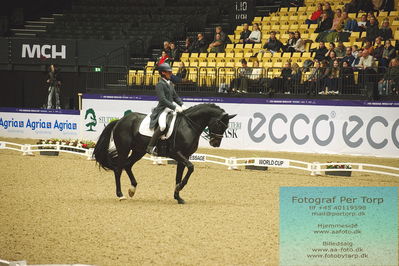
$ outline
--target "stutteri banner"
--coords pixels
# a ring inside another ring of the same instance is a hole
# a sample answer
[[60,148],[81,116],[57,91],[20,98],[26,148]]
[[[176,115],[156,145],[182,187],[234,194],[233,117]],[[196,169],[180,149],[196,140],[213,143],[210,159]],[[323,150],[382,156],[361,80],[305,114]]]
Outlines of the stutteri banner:
[[[328,100],[294,100],[251,98],[219,98],[215,97],[191,98],[187,97],[182,99],[187,106],[203,103],[213,103],[217,104],[231,114],[238,114],[231,122],[223,140],[221,148],[230,149],[280,151],[296,152],[342,154],[390,157],[399,157],[399,102],[332,101]],[[131,111],[136,112],[149,113],[156,104],[155,96],[85,95],[83,99],[83,109],[81,113],[82,123],[82,129],[81,136],[85,139],[96,140],[104,127],[110,120],[121,117]],[[210,148],[208,142],[201,138],[199,146]]]

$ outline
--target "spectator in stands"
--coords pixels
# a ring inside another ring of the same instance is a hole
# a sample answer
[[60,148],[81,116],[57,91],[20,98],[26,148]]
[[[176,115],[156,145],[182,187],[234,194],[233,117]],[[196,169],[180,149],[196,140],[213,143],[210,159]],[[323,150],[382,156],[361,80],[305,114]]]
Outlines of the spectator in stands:
[[329,66],[330,68],[334,66],[333,65],[334,61],[338,60],[339,62],[339,60],[336,55],[336,53],[334,50],[330,52],[329,55],[326,60],[328,64],[328,68]]
[[373,6],[371,0],[358,0],[357,11],[357,12],[361,12],[361,11],[365,12],[369,12],[373,10]]
[[47,83],[49,84],[48,93],[47,105],[47,109],[52,109],[53,105],[52,104],[52,100],[53,96],[55,97],[55,101],[56,101],[55,107],[56,109],[60,109],[61,108],[60,101],[60,91],[61,81],[59,73],[59,71],[54,64],[51,64],[49,68]]
[[247,62],[245,59],[242,59],[241,62],[241,68],[239,68],[239,70],[238,77],[232,80],[231,87],[231,92],[235,92],[242,93],[240,92],[246,93],[248,88],[248,79],[250,78],[251,74],[252,73],[251,68],[248,67]]
[[371,0],[373,6],[373,10],[380,10],[382,6],[385,1],[383,0]]
[[170,58],[166,52],[166,51],[163,50],[161,56],[158,60],[157,64],[158,66],[164,63],[168,63],[169,65],[170,61]]
[[327,82],[328,78],[330,75],[331,71],[331,67],[329,67],[329,64],[327,60],[322,60],[320,64],[320,70],[321,74],[320,78],[319,89],[318,87],[319,94],[326,94],[327,92]]
[[329,59],[330,53],[336,49],[336,46],[334,42],[330,42],[329,45],[328,51],[326,52],[325,57],[327,59]]
[[325,46],[325,43],[322,41],[319,42],[319,47],[317,49],[313,50],[315,52],[315,56],[314,59],[320,61],[325,59],[326,57],[326,53],[327,55],[328,50]]
[[349,63],[349,61],[345,61],[345,59],[342,64],[341,75],[342,89],[341,93],[343,94],[347,94],[351,92],[352,92],[352,87],[353,89],[355,83],[354,80],[354,73],[353,69]]
[[359,32],[363,32],[366,31],[367,27],[367,17],[366,15],[362,15],[361,18],[360,22],[359,20],[358,23],[358,30]]
[[291,78],[292,71],[291,64],[288,60],[284,65],[284,66],[279,77],[274,77],[273,79],[272,86],[275,92],[288,93],[289,91],[289,87],[288,89],[289,83],[289,81]]
[[324,11],[320,18],[319,19],[318,23],[318,27],[316,28],[315,33],[318,33],[330,30],[333,22],[332,18],[331,16],[330,18],[328,13]]
[[198,33],[197,36],[197,40],[194,42],[193,47],[193,52],[202,53],[206,53],[207,51],[208,46],[204,37],[204,34],[202,33]]
[[374,47],[372,45],[371,41],[366,41],[363,48],[363,51],[367,51],[369,53],[367,54],[373,55],[374,51]]
[[282,49],[283,45],[281,42],[282,41],[277,40],[276,36],[276,32],[272,31],[270,34],[270,37],[266,42],[263,47],[265,49],[266,49],[272,53],[278,52]]
[[260,43],[261,41],[261,32],[259,28],[259,24],[258,23],[254,23],[253,25],[253,29],[248,38],[244,40],[244,43]]
[[215,41],[210,44],[209,47],[211,53],[223,53],[224,51],[224,45],[222,40],[221,39],[221,34],[217,33],[215,37]]
[[326,86],[326,92],[329,93],[338,94],[339,92],[339,81],[341,69],[339,59],[338,61],[337,59],[333,61],[333,64],[331,69],[329,72],[329,76],[327,77]]
[[363,50],[362,55],[360,58],[359,62],[360,63],[355,66],[358,68],[364,69],[369,68],[375,68],[375,60],[373,56],[371,55],[370,54],[367,50]]
[[333,17],[334,19],[334,11],[333,11],[329,2],[326,2],[324,5],[324,12],[328,14],[328,17],[332,19]]
[[244,41],[248,39],[251,33],[252,32],[248,29],[249,27],[248,23],[244,23],[243,26],[243,30],[240,34],[239,44],[240,43],[244,43]]
[[336,9],[335,15],[333,19],[332,25],[330,30],[333,31],[338,31],[342,30],[343,26],[342,27],[343,23],[342,10],[340,9]]
[[345,55],[342,59],[342,62],[346,62],[351,66],[353,62],[355,59],[356,58],[352,55],[352,51],[351,47],[347,47],[345,51]]
[[359,47],[356,45],[352,45],[351,50],[352,48],[352,54],[354,57],[355,58],[359,57],[358,56]]
[[392,39],[393,37],[392,29],[390,28],[389,24],[389,20],[384,20],[381,27],[379,31],[379,37],[380,35],[383,39],[384,40]]
[[358,2],[362,0],[351,0],[350,2],[344,5],[344,11],[350,13],[357,13],[359,11],[358,6]]
[[384,44],[384,48],[382,54],[382,56],[379,62],[381,67],[388,67],[389,62],[391,62],[391,60],[395,58],[396,54],[396,52],[395,47],[391,45],[391,41],[390,40],[386,40]]
[[379,36],[380,32],[379,27],[378,29],[378,24],[375,17],[373,15],[370,19],[369,23],[367,23],[366,34],[366,40],[370,41],[371,42],[375,40],[375,38]]
[[378,87],[379,95],[389,95],[394,93],[398,94],[397,93],[399,82],[399,62],[398,58],[395,58],[391,60],[389,67],[385,73],[383,77],[378,83]]
[[257,60],[253,62],[253,66],[251,69],[251,74],[248,81],[248,86],[247,91],[253,93],[262,93],[264,88],[267,84],[267,80],[262,77],[263,68],[259,67],[259,63]]
[[382,36],[381,38],[380,36],[375,39],[375,45],[373,55],[376,61],[380,62],[381,60],[384,48],[384,44],[382,42]]
[[295,34],[295,39],[296,41],[294,45],[293,44],[294,52],[305,52],[305,42],[301,37],[301,35],[299,31],[296,31]]
[[344,31],[350,32],[354,32],[358,31],[358,22],[354,19],[350,19],[352,18],[348,17],[348,13],[347,12],[343,12],[344,22]]
[[185,41],[185,44],[183,49],[184,53],[189,53],[193,52],[194,47],[193,44],[193,39],[189,37],[187,37]]
[[317,10],[313,12],[309,18],[309,19],[304,20],[306,21],[304,22],[309,25],[312,24],[317,24],[317,21],[321,15],[323,11],[323,5],[322,3],[318,3],[317,6]]
[[345,56],[346,52],[346,48],[341,40],[339,43],[338,41],[338,45],[334,50],[336,54],[336,57],[340,60]]
[[169,58],[171,62],[176,61],[178,61],[180,58],[180,52],[178,48],[176,46],[174,42],[170,42],[170,47]]
[[289,78],[288,87],[290,91],[288,91],[288,94],[292,93],[296,93],[298,92],[298,88],[301,82],[302,76],[302,72],[298,64],[297,63],[293,63],[291,68],[292,68],[291,78],[290,76]]
[[221,26],[217,26],[215,29],[214,41],[216,41],[217,34],[221,35],[220,36],[220,39],[224,47],[224,44],[225,46],[227,40],[227,36],[223,31]]
[[372,82],[375,78],[375,74],[377,73],[376,69],[376,65],[374,57],[370,55],[368,51],[362,51],[362,56],[359,61],[359,64],[355,66],[359,69],[359,79],[365,82]]
[[352,64],[352,67],[356,67],[358,64],[359,66],[360,60],[362,58],[363,54],[363,50],[361,49],[360,48],[357,52],[357,57],[356,55],[355,59]]
[[376,21],[378,25],[379,23],[376,17],[375,16],[373,11],[369,11],[367,14],[367,18],[368,24],[369,24],[372,17],[373,17],[377,20]]
[[294,32],[289,32],[289,37],[286,44],[282,46],[284,47],[282,48],[284,52],[293,52],[296,50],[292,47],[295,45],[296,41]]
[[322,74],[322,70],[320,66],[320,61],[316,60],[314,62],[314,66],[310,75],[309,74],[309,78],[305,81],[305,87],[308,88],[307,93],[308,94],[316,94],[317,91],[320,86],[320,78]]
[[163,51],[165,51],[168,55],[169,57],[170,55],[170,50],[171,50],[170,46],[170,42],[168,41],[164,41],[163,46]]

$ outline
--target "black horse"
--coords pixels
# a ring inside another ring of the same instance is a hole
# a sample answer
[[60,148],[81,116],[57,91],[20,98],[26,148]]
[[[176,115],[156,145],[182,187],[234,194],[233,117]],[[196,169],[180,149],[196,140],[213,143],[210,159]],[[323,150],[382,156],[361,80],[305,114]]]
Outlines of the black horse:
[[[184,200],[180,197],[179,193],[187,183],[194,170],[193,164],[189,161],[189,157],[197,150],[200,136],[207,126],[210,146],[219,147],[225,131],[228,128],[229,120],[236,116],[227,114],[224,110],[213,104],[199,104],[188,109],[178,115],[176,121],[176,125],[171,136],[168,140],[168,147],[162,155],[173,159],[177,161],[176,182],[174,197],[180,204],[185,204]],[[94,157],[101,167],[107,170],[113,170],[115,175],[116,189],[116,195],[120,200],[125,199],[121,191],[120,177],[124,168],[129,177],[132,186],[129,190],[129,196],[133,197],[137,187],[137,183],[132,171],[132,166],[143,157],[147,153],[145,151],[150,138],[139,133],[139,127],[142,121],[145,117],[145,114],[132,112],[121,119],[113,121],[107,125],[101,134],[94,150]],[[111,137],[113,137],[116,149],[112,150],[109,147]],[[182,180],[182,178],[185,166],[188,170],[186,174]]]

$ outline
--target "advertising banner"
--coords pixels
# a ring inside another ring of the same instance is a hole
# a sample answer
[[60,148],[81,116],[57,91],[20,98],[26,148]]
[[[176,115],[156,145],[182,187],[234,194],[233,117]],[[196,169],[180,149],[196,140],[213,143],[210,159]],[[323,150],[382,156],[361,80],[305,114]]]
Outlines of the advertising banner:
[[32,109],[0,108],[0,137],[19,138],[48,139],[51,138],[74,139],[78,139],[80,130],[80,120],[79,111],[68,110],[54,110]]
[[18,64],[49,64],[51,63],[63,65],[75,65],[76,45],[76,41],[72,40],[42,39],[12,39],[11,44],[11,58],[13,63]]
[[[399,103],[393,102],[336,101],[322,100],[288,100],[253,98],[228,98],[206,97],[199,98],[187,97],[182,99],[188,107],[200,103],[215,103],[231,114],[238,114],[230,123],[222,142],[221,148],[228,149],[259,150],[297,152],[359,155],[389,157],[399,157]],[[155,96],[85,95],[83,99],[82,122],[82,135],[84,139],[96,140],[104,127],[110,120],[123,117],[129,111],[148,113],[156,106]],[[200,147],[211,148],[205,139],[201,138]]]

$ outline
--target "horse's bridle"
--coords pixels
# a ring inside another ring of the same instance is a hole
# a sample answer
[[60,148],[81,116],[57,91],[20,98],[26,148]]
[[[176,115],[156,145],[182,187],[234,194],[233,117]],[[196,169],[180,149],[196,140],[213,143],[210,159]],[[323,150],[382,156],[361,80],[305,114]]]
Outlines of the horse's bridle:
[[215,139],[220,140],[222,139],[224,135],[222,134],[215,133],[211,132],[211,126],[213,127],[214,125],[218,126],[219,122],[226,130],[228,127],[220,118],[218,119],[209,125],[208,124],[209,132],[208,134],[207,132],[207,136],[210,140]]
[[[214,126],[215,125],[221,124],[226,129],[229,127],[221,120],[223,116],[222,114],[221,118],[220,118],[208,125],[209,132],[206,132],[204,138],[211,141],[211,140],[215,139],[220,140],[222,139],[224,135],[212,132],[210,128]],[[195,122],[183,113],[182,113],[186,118],[189,122],[191,124],[199,131],[200,126]],[[201,131],[200,133],[202,133]]]

